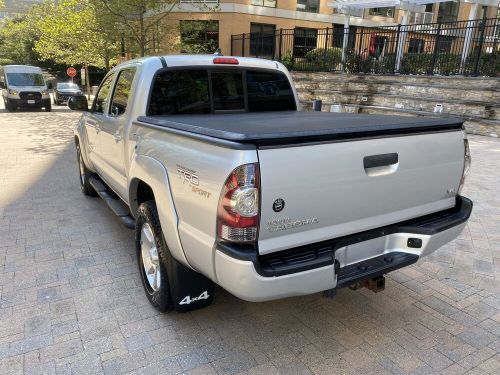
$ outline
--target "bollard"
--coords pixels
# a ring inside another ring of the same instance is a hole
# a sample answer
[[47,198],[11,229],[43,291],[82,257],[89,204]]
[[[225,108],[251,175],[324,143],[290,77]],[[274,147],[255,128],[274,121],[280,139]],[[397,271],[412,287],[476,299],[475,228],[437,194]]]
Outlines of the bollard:
[[322,109],[322,100],[313,100],[312,107],[313,111],[321,111]]

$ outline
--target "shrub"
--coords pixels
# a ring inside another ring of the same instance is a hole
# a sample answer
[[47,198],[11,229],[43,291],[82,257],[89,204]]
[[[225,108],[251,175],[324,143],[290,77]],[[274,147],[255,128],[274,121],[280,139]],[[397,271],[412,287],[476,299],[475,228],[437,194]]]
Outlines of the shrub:
[[306,61],[310,64],[312,64],[315,70],[337,70],[342,60],[342,49],[330,47],[331,48],[317,48],[307,52],[305,56]]

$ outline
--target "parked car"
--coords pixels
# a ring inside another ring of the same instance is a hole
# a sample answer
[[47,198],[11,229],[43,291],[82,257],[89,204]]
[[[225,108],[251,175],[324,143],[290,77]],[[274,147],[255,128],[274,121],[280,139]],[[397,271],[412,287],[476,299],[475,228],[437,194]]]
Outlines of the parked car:
[[5,107],[9,111],[13,111],[17,109],[30,108],[36,108],[40,109],[43,107],[47,111],[51,111],[51,103],[48,88],[43,76],[41,68],[33,66],[17,65],[5,65],[0,72],[0,86],[2,90],[2,95]]
[[89,111],[85,96],[70,98],[69,107],[85,111],[75,130],[80,186],[83,194],[102,197],[124,225],[134,230],[139,269],[146,294],[151,304],[161,311],[173,309],[184,311],[208,305],[212,302],[215,282],[242,300],[262,301],[326,291],[331,296],[337,288],[363,285],[375,291],[383,290],[385,273],[410,265],[457,237],[466,224],[472,209],[472,201],[460,195],[470,164],[468,141],[461,119],[387,116],[314,112],[303,112],[289,73],[281,63],[259,59],[213,56],[183,56],[146,57],[116,66],[103,80]]
[[78,96],[82,95],[82,91],[76,83],[68,82],[59,82],[54,89],[53,94],[54,100],[54,104],[59,105],[63,105],[61,104],[67,103],[68,99],[73,96]]

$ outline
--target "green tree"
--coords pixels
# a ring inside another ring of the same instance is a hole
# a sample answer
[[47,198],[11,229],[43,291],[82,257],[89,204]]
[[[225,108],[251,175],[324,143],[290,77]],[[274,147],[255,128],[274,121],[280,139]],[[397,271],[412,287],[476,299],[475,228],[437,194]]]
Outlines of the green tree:
[[34,22],[40,36],[35,45],[35,51],[44,59],[51,59],[58,63],[70,65],[81,65],[85,68],[87,89],[90,93],[88,69],[89,65],[109,68],[111,59],[118,53],[116,42],[108,39],[106,34],[100,28],[96,14],[97,10],[89,0],[60,0],[57,2],[47,1],[41,5],[36,7],[33,13]]
[[[116,40],[128,42],[126,50],[142,57],[151,54],[159,53],[159,40],[163,40],[165,46],[172,48],[177,47],[179,31],[178,22],[171,23],[167,22],[169,17],[176,6],[182,6],[179,0],[92,0],[100,9],[99,14],[104,20],[103,27],[107,29],[109,34]],[[206,4],[200,2],[194,4],[198,9],[207,12],[214,12],[219,10],[218,5]]]
[[20,17],[15,17],[4,20],[0,27],[0,64],[33,64],[38,62],[39,58],[38,54],[33,50],[37,37],[36,31],[32,26],[27,16]]
[[141,57],[154,52],[159,36],[159,26],[162,21],[169,16],[175,6],[179,4],[180,0],[93,0],[95,4],[99,7],[101,16],[106,22],[108,35],[114,35],[115,39],[126,39],[130,41],[133,47],[137,48],[137,52]]

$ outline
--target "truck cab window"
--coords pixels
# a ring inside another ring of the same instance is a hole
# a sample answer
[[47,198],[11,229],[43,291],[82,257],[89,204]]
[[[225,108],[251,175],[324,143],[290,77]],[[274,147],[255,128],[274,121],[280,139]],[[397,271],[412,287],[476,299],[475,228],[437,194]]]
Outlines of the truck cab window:
[[224,111],[242,111],[255,112],[296,110],[295,96],[287,76],[283,73],[264,70],[229,70],[216,69],[209,71],[205,70],[188,69],[184,70],[171,70],[162,72],[155,77],[150,100],[148,115],[190,114],[217,113]]
[[208,76],[207,71],[203,70],[176,70],[164,72],[157,75],[153,84],[149,107],[149,115],[184,114],[199,114],[210,113],[211,109],[209,97]]
[[237,72],[214,72],[211,74],[214,108],[215,111],[226,111],[243,110],[245,109],[242,73],[241,71]]
[[108,99],[108,95],[110,91],[112,81],[113,81],[114,74],[112,74],[107,77],[106,77],[101,86],[96,96],[93,107],[92,112],[95,113],[99,113],[103,114],[107,104]]
[[283,74],[271,72],[253,71],[247,71],[246,75],[248,98],[248,111],[251,112],[277,111],[296,110],[296,104],[294,94],[287,77]]
[[110,114],[114,116],[119,116],[124,114],[126,110],[128,100],[136,70],[135,68],[127,68],[120,72],[116,83],[111,101]]

